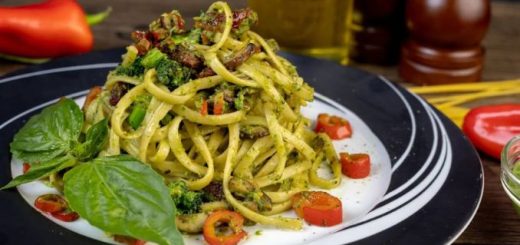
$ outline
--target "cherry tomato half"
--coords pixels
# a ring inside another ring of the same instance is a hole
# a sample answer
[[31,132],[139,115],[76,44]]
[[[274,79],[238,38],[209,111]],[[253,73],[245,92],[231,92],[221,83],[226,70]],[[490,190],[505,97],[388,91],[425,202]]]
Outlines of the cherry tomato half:
[[55,213],[63,211],[68,208],[67,207],[67,203],[63,197],[57,194],[46,194],[40,196],[36,199],[34,204],[36,208],[40,210],[41,211],[51,213]]
[[351,137],[352,133],[351,125],[347,120],[337,116],[331,116],[327,114],[319,114],[315,129],[316,133],[322,132],[326,133],[331,139],[336,140],[347,138]]
[[[246,236],[246,232],[242,229],[244,221],[244,218],[238,213],[232,211],[226,210],[219,210],[210,214],[206,220],[203,227],[203,235],[206,242],[211,245],[235,245],[242,239]],[[232,233],[228,235],[224,234],[219,235],[216,230],[216,226],[225,222],[229,227],[231,229]]]
[[370,158],[368,154],[360,153],[362,154],[356,154],[340,153],[340,160],[342,167],[342,173],[348,177],[355,179],[359,179],[367,177],[370,173],[371,167],[371,163]]
[[327,227],[336,225],[342,223],[342,204],[339,199],[323,191],[305,191],[297,194],[292,197],[292,206],[298,216],[310,224]]

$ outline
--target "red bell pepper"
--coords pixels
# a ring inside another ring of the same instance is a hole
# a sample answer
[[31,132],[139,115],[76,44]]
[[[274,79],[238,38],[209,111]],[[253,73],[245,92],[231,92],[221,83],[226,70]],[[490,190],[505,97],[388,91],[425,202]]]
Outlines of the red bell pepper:
[[520,104],[502,104],[500,105],[495,105],[483,106],[474,108],[465,116],[462,128],[467,137],[468,137],[477,149],[497,159],[500,159],[500,155],[503,148],[508,141],[515,136],[520,134]]
[[4,57],[25,62],[30,61],[28,58],[38,59],[49,58],[88,52],[93,48],[93,36],[89,26],[89,22],[100,22],[108,15],[110,9],[103,13],[88,17],[84,13],[80,5],[74,0],[47,0],[41,3],[12,7],[0,7],[0,53]]

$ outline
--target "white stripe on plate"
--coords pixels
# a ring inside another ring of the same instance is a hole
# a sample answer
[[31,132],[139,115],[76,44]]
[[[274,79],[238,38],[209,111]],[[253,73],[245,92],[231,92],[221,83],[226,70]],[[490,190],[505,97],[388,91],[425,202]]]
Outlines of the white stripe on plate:
[[99,63],[95,64],[92,64],[82,65],[63,67],[56,68],[27,73],[22,74],[0,79],[0,84],[17,80],[25,78],[43,75],[48,74],[56,73],[73,71],[82,70],[98,69],[105,68],[111,68],[115,67],[119,64],[117,63]]

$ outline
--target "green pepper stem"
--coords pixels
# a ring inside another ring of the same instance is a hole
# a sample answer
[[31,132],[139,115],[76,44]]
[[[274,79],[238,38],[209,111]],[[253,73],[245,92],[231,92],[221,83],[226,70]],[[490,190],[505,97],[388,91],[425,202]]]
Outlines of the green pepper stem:
[[101,23],[109,16],[112,10],[112,9],[109,5],[105,11],[97,13],[92,14],[88,14],[86,17],[87,23],[90,25],[88,26],[93,26]]
[[1,54],[0,52],[0,59],[4,59],[7,60],[12,61],[29,64],[39,64],[44,63],[50,60],[50,58],[32,58],[17,56],[5,54]]

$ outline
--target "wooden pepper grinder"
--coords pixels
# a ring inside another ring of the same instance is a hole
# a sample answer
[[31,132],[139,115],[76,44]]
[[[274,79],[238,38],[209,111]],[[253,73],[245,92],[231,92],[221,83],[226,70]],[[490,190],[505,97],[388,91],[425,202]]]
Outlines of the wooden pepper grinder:
[[490,0],[408,0],[406,8],[406,21],[410,36],[408,41],[404,44],[401,50],[401,57],[399,72],[402,78],[406,81],[421,84],[431,84],[473,82],[480,80],[484,61],[484,50],[481,44],[489,25],[490,19]]

